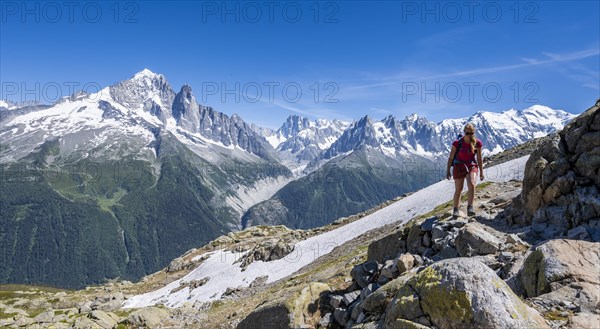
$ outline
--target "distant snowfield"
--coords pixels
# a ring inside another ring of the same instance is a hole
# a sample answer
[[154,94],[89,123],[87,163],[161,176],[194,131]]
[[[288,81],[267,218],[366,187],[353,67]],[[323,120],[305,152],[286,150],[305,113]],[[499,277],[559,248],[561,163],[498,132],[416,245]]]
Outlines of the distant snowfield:
[[[238,263],[233,265],[235,260],[240,258],[242,254],[236,254],[219,250],[208,253],[209,258],[186,276],[169,284],[162,288],[152,292],[135,296],[125,301],[123,307],[128,308],[144,307],[160,303],[170,307],[180,307],[186,302],[218,300],[228,287],[247,287],[256,277],[268,275],[268,282],[273,282],[288,276],[314,261],[321,256],[330,253],[335,247],[355,238],[370,230],[392,223],[404,223],[413,218],[431,211],[437,206],[451,199],[454,188],[453,182],[445,180],[422,189],[407,197],[358,220],[328,232],[307,239],[296,244],[294,252],[282,259],[269,262],[258,261],[251,263],[243,273]],[[512,180],[522,180],[526,162],[529,156],[525,156],[490,168],[485,170],[485,181],[504,182]],[[180,282],[187,282],[201,279],[209,276],[209,281],[204,285],[192,290],[185,288],[173,293],[171,291],[180,287]]]
[[227,204],[240,213],[240,217],[249,209],[253,206],[259,203],[269,199],[278,191],[288,183],[294,179],[290,177],[288,178],[284,176],[277,176],[276,178],[270,177],[256,181],[252,186],[238,186],[236,195],[229,196],[226,198]]

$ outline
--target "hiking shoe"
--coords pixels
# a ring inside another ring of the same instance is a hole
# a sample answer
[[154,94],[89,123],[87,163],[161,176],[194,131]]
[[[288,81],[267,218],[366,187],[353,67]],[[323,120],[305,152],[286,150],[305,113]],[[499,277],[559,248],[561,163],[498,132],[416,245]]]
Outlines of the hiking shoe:
[[459,208],[454,208],[453,211],[452,215],[455,219],[456,218],[460,216],[460,213]]
[[471,205],[470,204],[467,208],[467,212],[468,216],[475,216],[476,214],[473,206]]

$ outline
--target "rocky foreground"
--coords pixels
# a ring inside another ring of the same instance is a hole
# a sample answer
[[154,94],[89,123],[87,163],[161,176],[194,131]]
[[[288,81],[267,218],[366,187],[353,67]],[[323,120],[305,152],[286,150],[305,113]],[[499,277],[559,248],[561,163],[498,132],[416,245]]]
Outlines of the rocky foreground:
[[198,254],[221,248],[249,252],[239,261],[242,267],[254,261],[268,261],[280,258],[292,251],[295,242],[355,219],[365,214],[341,220],[331,226],[309,231],[295,231],[280,227],[255,227],[220,238],[173,261],[169,267],[136,283],[118,281],[80,291],[59,291],[30,287],[15,287],[0,293],[0,327],[78,328],[441,328],[600,328],[600,101],[594,106],[571,123],[561,132],[540,143],[528,161],[523,182],[480,184],[476,202],[478,214],[474,219],[451,217],[451,203],[441,204],[430,213],[415,218],[405,225],[391,225],[370,231],[322,256],[290,277],[270,284],[258,280],[247,288],[232,287],[221,300],[209,303],[188,303],[177,309],[156,306],[139,309],[122,309],[121,304],[130,296],[152,290],[180,278],[204,260]]

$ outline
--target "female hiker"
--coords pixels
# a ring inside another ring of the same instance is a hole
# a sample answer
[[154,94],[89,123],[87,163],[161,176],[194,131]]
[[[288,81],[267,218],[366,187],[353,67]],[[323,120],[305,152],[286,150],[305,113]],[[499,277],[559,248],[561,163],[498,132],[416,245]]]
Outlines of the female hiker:
[[[447,165],[446,179],[451,179],[450,167],[453,166],[452,176],[454,177],[455,187],[453,210],[453,217],[457,217],[460,215],[459,210],[460,196],[463,189],[465,177],[467,179],[468,189],[468,203],[467,212],[468,216],[475,216],[473,204],[475,190],[476,176],[479,171],[480,180],[484,179],[481,150],[483,145],[475,136],[475,127],[470,123],[464,127],[464,136],[453,142]],[[475,158],[477,155],[477,161]]]

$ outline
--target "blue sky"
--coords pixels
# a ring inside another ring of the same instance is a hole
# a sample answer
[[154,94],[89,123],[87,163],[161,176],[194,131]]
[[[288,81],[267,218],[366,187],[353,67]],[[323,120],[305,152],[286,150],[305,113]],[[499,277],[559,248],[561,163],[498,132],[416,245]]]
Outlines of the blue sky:
[[39,2],[2,1],[0,5],[0,97],[15,101],[36,99],[51,102],[60,94],[68,94],[74,84],[90,90],[129,78],[144,68],[164,74],[176,92],[185,84],[191,85],[198,101],[229,114],[238,113],[245,121],[276,128],[292,113],[314,118],[357,119],[367,114],[378,120],[391,114],[401,118],[414,112],[433,120],[467,116],[479,110],[498,111],[541,104],[575,113],[584,111],[600,97],[600,9],[598,1],[501,1],[465,1],[445,2],[400,1],[290,2],[272,1],[242,2],[200,1],[162,3],[157,1],[143,2]]

